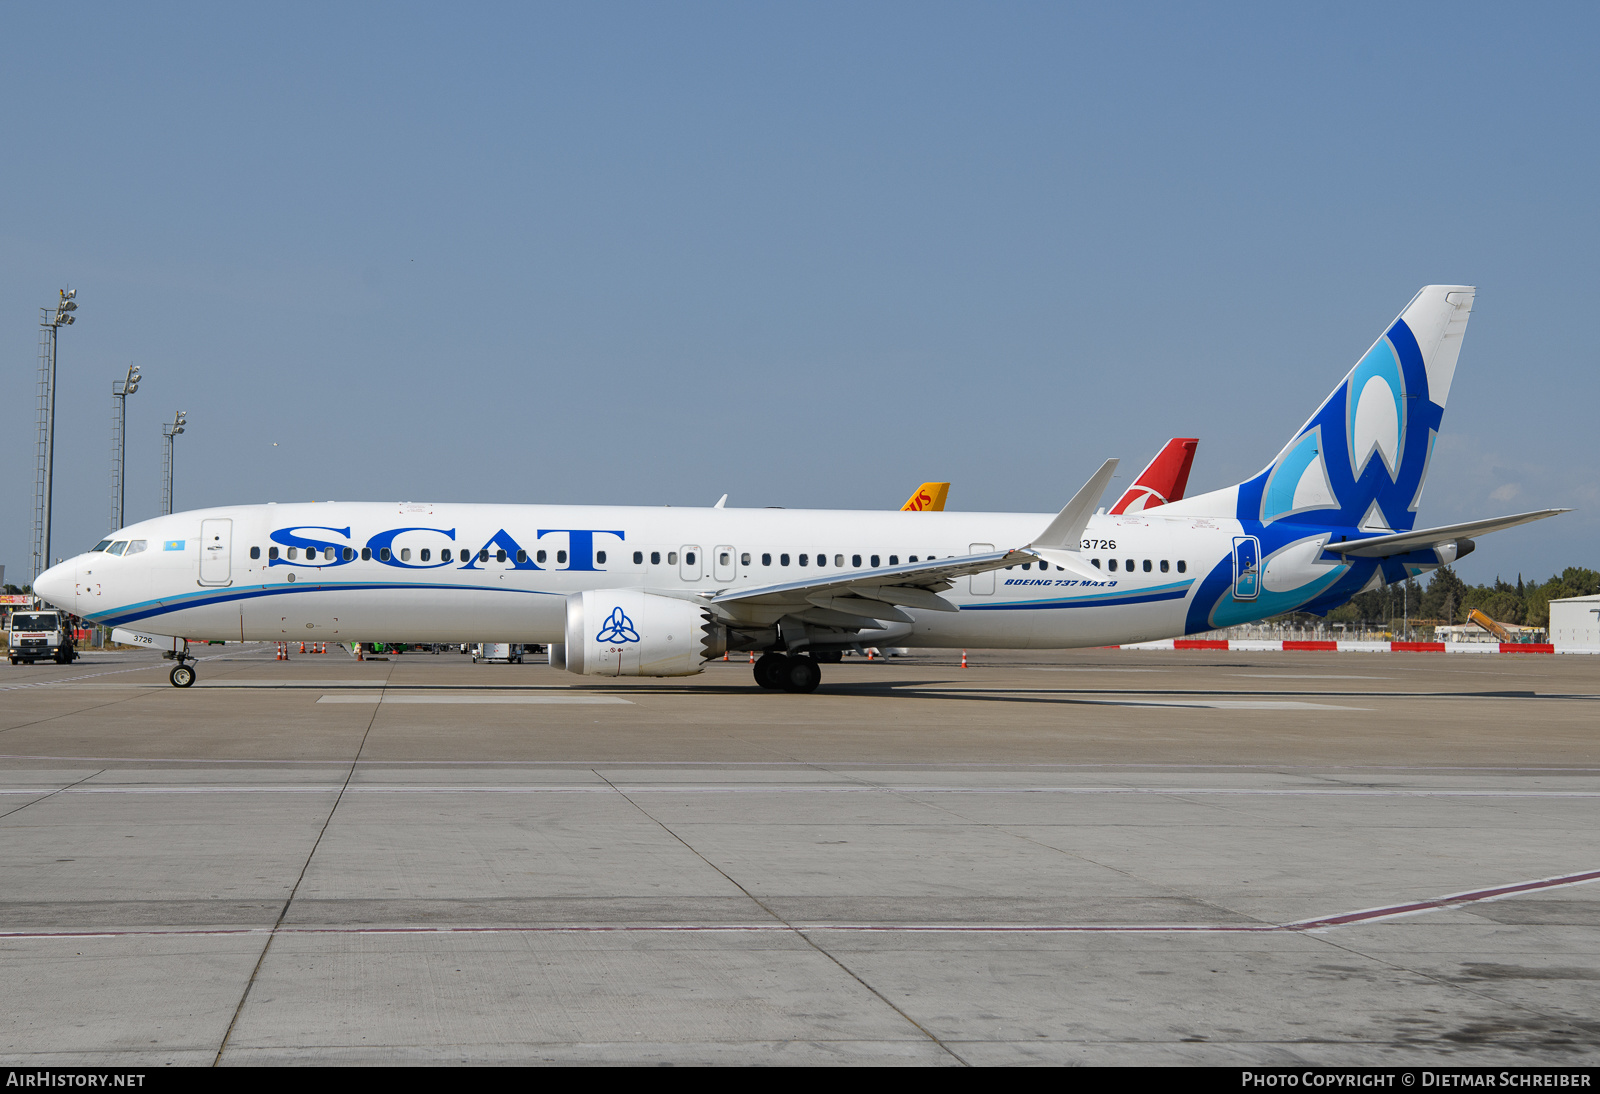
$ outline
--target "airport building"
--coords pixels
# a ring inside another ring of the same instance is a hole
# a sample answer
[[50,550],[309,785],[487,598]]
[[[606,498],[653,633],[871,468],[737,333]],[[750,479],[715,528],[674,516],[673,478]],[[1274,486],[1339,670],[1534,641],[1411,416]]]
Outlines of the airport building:
[[1600,645],[1600,595],[1590,595],[1549,601],[1549,624],[1550,642],[1576,645]]

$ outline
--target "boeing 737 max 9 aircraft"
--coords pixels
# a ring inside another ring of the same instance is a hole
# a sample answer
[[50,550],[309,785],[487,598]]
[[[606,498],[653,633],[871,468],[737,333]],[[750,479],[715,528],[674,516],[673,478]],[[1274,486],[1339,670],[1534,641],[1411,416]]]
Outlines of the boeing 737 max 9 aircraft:
[[755,676],[762,687],[811,692],[821,679],[818,664],[845,649],[869,645],[1012,648],[1087,647],[1178,636],[1300,610],[1323,613],[1357,593],[1452,562],[1474,548],[1471,537],[1562,512],[1550,510],[1415,531],[1422,490],[1474,297],[1471,286],[1430,286],[1423,288],[1268,466],[1244,483],[1149,510],[1115,515],[1094,512],[1117,464],[1108,460],[1058,514],[832,511],[335,502],[239,506],[188,512],[140,522],[39,576],[36,592],[90,621],[132,631],[178,658],[172,682],[185,687],[195,679],[183,639],[550,643],[553,662],[577,673],[604,676],[688,676],[728,650],[761,650]]

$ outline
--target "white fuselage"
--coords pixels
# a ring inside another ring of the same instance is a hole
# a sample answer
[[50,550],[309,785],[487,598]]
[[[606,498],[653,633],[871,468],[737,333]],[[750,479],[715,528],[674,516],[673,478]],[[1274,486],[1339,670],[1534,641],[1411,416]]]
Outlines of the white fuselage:
[[[79,555],[42,574],[37,588],[51,601],[96,623],[193,639],[454,642],[561,642],[569,594],[624,587],[686,597],[1025,545],[1052,520],[1045,514],[329,502],[240,506],[188,512],[144,521],[115,533],[114,541],[144,541],[145,549],[116,556],[104,550]],[[1107,645],[1180,635],[1199,579],[1231,559],[1238,522],[1216,517],[1161,515],[1094,516],[1083,536],[1081,556],[1098,561],[1100,578],[1035,564],[962,577],[944,595],[960,612],[905,609],[914,622],[894,645],[1035,648]],[[1288,585],[1328,572],[1313,552],[1304,556],[1307,574],[1277,574]]]

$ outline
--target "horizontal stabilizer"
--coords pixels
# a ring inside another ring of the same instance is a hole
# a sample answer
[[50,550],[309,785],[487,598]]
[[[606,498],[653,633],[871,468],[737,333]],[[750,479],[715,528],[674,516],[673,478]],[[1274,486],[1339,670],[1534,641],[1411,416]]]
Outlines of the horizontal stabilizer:
[[1343,555],[1366,558],[1383,558],[1436,547],[1565,513],[1569,509],[1548,509],[1454,525],[1327,544],[1325,550]]

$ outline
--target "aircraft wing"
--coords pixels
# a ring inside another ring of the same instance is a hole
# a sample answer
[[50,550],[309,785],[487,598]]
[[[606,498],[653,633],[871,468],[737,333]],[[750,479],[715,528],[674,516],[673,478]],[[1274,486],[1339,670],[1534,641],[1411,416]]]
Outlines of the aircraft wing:
[[714,605],[801,609],[821,607],[874,619],[906,619],[893,605],[945,611],[958,611],[957,606],[936,595],[952,587],[958,577],[1035,561],[1035,556],[1026,550],[1009,550],[931,559],[897,566],[826,573],[808,579],[726,592],[709,598]]
[[951,556],[884,568],[835,572],[785,583],[728,591],[707,598],[710,603],[723,609],[771,615],[820,608],[864,619],[911,621],[898,607],[957,612],[958,607],[938,596],[962,576],[1048,559],[1059,567],[1099,577],[1077,555],[1078,542],[1098,500],[1115,471],[1118,460],[1106,462],[1033,542],[1020,549]]
[[1381,558],[1404,554],[1417,550],[1431,548],[1546,518],[1570,511],[1566,509],[1547,509],[1497,518],[1493,518],[1461,524],[1327,544],[1325,551],[1356,557]]

